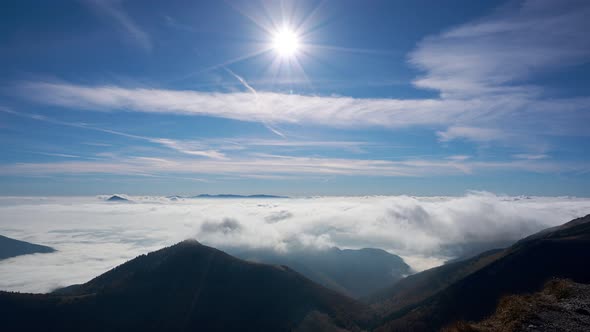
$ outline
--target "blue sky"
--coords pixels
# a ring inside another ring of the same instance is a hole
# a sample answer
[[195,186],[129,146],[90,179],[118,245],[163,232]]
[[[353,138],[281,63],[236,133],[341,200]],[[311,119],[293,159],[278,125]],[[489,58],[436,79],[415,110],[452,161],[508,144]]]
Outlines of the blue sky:
[[[374,194],[459,195],[471,189],[510,194],[590,196],[588,126],[590,118],[590,40],[585,35],[590,29],[590,4],[585,1],[310,1],[287,2],[227,1],[21,1],[4,4],[0,16],[0,195],[90,195],[116,192],[134,194],[263,193],[289,195],[361,195]],[[295,54],[283,55],[273,42],[279,30],[295,35],[299,44]]]

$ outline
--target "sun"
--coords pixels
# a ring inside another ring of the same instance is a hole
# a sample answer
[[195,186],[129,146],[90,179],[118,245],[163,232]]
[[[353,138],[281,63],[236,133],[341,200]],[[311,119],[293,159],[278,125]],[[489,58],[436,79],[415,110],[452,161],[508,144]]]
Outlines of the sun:
[[274,33],[272,44],[272,48],[282,57],[292,57],[296,55],[300,48],[300,44],[298,35],[292,30],[287,28],[284,28]]

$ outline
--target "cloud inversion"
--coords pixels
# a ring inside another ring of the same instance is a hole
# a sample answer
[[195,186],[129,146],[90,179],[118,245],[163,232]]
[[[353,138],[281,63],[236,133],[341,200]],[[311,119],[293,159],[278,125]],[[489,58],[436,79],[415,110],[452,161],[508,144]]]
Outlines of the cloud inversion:
[[0,198],[0,234],[18,239],[51,246],[58,250],[54,253],[23,256],[0,261],[0,290],[47,291],[57,287],[86,281],[135,256],[193,237],[205,244],[221,248],[248,248],[272,250],[279,252],[302,249],[320,249],[335,246],[343,248],[357,248],[370,247],[381,248],[400,255],[414,268],[419,270],[439,264],[445,260],[465,253],[466,248],[504,243],[515,240],[546,227],[557,225],[590,212],[590,200],[564,197],[516,197],[498,196],[487,193],[471,193],[461,197],[421,197],[399,196],[300,198],[290,199],[239,199],[235,200],[197,199],[172,200],[164,197],[130,197],[136,204],[114,204],[95,197],[81,198]]

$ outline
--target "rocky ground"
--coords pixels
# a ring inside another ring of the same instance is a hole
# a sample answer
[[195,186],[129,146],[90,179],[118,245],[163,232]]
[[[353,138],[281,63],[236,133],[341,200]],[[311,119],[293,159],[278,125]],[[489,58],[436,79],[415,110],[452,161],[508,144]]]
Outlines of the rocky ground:
[[442,331],[482,332],[495,331],[509,332],[574,331],[590,331],[590,285],[576,283],[568,280],[556,279],[548,282],[542,291],[529,295],[513,295],[502,298],[495,313],[488,318],[480,322],[457,322]]

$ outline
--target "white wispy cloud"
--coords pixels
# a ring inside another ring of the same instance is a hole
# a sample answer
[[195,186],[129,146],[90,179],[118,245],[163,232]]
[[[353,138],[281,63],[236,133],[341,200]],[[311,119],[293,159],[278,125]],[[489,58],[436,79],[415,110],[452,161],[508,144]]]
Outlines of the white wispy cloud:
[[[409,55],[409,62],[424,71],[414,82],[415,86],[440,91],[440,98],[418,99],[363,98],[290,94],[256,90],[242,77],[226,69],[247,91],[224,93],[143,87],[133,87],[109,85],[84,85],[60,82],[22,82],[16,86],[17,94],[37,102],[80,110],[141,112],[216,117],[262,123],[278,135],[284,136],[283,132],[276,129],[275,124],[312,124],[343,128],[376,127],[398,128],[402,127],[425,126],[436,131],[441,142],[464,139],[487,144],[510,141],[510,145],[525,145],[544,144],[538,137],[549,135],[588,136],[584,123],[590,122],[590,97],[546,98],[543,87],[533,85],[535,74],[558,70],[584,63],[590,58],[590,43],[582,31],[589,30],[590,5],[583,1],[562,2],[550,1],[524,1],[501,8],[491,15],[423,39]],[[222,156],[205,150],[200,155]]]
[[[161,176],[165,173],[185,175],[199,174],[220,175],[229,175],[254,178],[291,178],[304,175],[327,176],[341,175],[346,176],[424,176],[458,174],[470,174],[476,171],[507,170],[530,171],[544,173],[587,171],[589,167],[583,163],[575,163],[552,161],[542,161],[525,154],[517,155],[518,160],[498,161],[472,161],[466,156],[452,156],[438,160],[428,159],[384,160],[310,157],[296,157],[258,153],[231,159],[216,149],[208,148],[217,145],[226,150],[241,149],[248,145],[285,146],[302,146],[357,147],[364,142],[342,142],[250,139],[232,139],[196,141],[146,137],[77,123],[65,122],[41,115],[18,112],[0,107],[0,111],[41,121],[99,131],[115,135],[142,140],[168,147],[184,154],[210,158],[211,160],[197,160],[177,158],[163,158],[144,156],[121,158],[111,153],[102,153],[102,160],[40,163],[20,163],[0,165],[0,175],[38,176],[52,174],[120,174],[140,176]],[[483,140],[495,132],[481,131],[476,128],[460,128],[446,134],[445,139],[453,139],[460,137]]]
[[458,139],[464,139],[479,142],[485,142],[497,140],[503,140],[507,139],[507,134],[501,130],[497,129],[485,128],[470,127],[458,126],[453,126],[448,128],[444,131],[437,132],[437,136],[439,137],[439,141],[443,142],[447,142]]
[[541,72],[563,68],[586,63],[590,57],[590,41],[582,31],[590,31],[590,23],[587,18],[590,14],[590,4],[586,1],[528,1],[513,3],[497,10],[494,14],[449,30],[439,35],[425,38],[411,54],[409,58],[411,63],[424,70],[425,74],[414,81],[416,86],[441,91],[443,97],[476,98],[484,94],[521,95],[536,95],[540,90],[523,82]]
[[401,255],[418,270],[440,264],[450,257],[463,254],[461,249],[476,244],[495,244],[518,239],[543,228],[557,225],[590,212],[590,199],[555,197],[508,197],[479,192],[459,197],[412,197],[406,196],[338,197],[250,200],[233,200],[231,204],[222,200],[197,200],[191,199],[172,201],[164,197],[129,197],[136,204],[110,204],[96,197],[62,197],[58,198],[36,197],[0,197],[0,234],[23,240],[52,246],[59,251],[49,254],[28,255],[0,261],[0,290],[48,291],[54,288],[87,281],[117,265],[144,253],[193,237],[205,244],[223,248],[236,247],[286,251],[303,248],[318,249],[334,246],[345,248],[377,247]]
[[[64,83],[28,82],[18,85],[22,95],[42,103],[87,110],[106,111],[118,110],[154,113],[168,113],[220,117],[243,121],[293,123],[313,123],[331,126],[400,126],[448,123],[455,117],[469,109],[476,108],[478,102],[471,103],[436,100],[359,99],[348,97],[329,97],[263,92],[258,92],[255,99],[252,93],[215,93],[184,90],[170,90],[143,88],[126,88],[114,86],[84,86]],[[450,111],[441,112],[441,108]]]
[[199,31],[200,30],[196,28],[186,24],[181,23],[176,19],[173,17],[168,15],[164,15],[163,18],[165,23],[168,27],[186,32],[190,32],[194,33]]
[[126,34],[132,38],[135,43],[146,50],[152,50],[152,42],[150,36],[143,30],[136,23],[127,13],[122,6],[121,1],[117,0],[83,0],[87,3],[99,14],[107,18],[116,25],[119,29],[123,30]]
[[549,157],[547,154],[516,154],[512,157],[519,159],[523,159],[534,160],[545,159]]
[[[0,106],[0,112],[4,112],[12,115],[65,126],[103,132],[108,134],[146,141],[162,145],[173,149],[182,153],[195,155],[206,156],[216,159],[226,159],[226,155],[218,150],[224,150],[228,151],[259,147],[278,147],[301,148],[340,148],[356,152],[363,152],[363,147],[372,146],[385,146],[389,148],[406,148],[407,146],[395,144],[377,144],[372,142],[366,141],[320,140],[300,139],[293,137],[278,139],[256,138],[248,138],[232,137],[217,139],[210,138],[197,140],[193,139],[178,139],[150,137],[98,127],[86,124],[63,121],[47,116],[19,111],[18,112],[8,108]],[[99,142],[84,142],[83,144],[94,146],[108,147],[113,145]]]
[[[7,108],[0,108],[0,112],[8,113],[16,116],[23,117],[40,121],[64,126],[90,130],[133,139],[146,141],[152,143],[158,144],[177,151],[184,154],[204,157],[216,159],[226,159],[226,157],[222,152],[209,148],[202,142],[191,140],[177,140],[166,138],[157,138],[137,135],[115,130],[93,126],[83,123],[78,123],[63,121],[46,116],[23,112],[17,112]],[[101,143],[84,143],[84,144],[104,146],[111,146]],[[78,157],[71,154],[70,157]],[[67,156],[62,154],[62,157]]]
[[453,155],[446,158],[447,159],[451,160],[462,161],[467,160],[471,158],[471,156],[465,155]]
[[231,159],[213,158],[197,160],[193,159],[177,158],[148,157],[144,156],[120,158],[116,156],[103,160],[91,161],[72,161],[25,163],[6,164],[0,165],[0,174],[26,176],[56,174],[113,174],[136,175],[169,174],[194,174],[252,176],[347,176],[422,177],[426,176],[468,174],[480,172],[509,170],[548,173],[587,171],[589,166],[584,163],[575,163],[546,160],[521,159],[502,161],[475,161],[464,159],[409,159],[393,161],[387,160],[283,156],[257,153],[244,157]]
[[[228,68],[227,67],[223,67],[227,72],[235,78],[249,91],[253,94],[255,98],[255,102],[257,107],[260,108],[264,107],[266,105],[261,104],[259,99],[258,92],[242,77],[238,75]],[[263,120],[263,122],[267,129],[268,129],[275,134],[284,138],[286,137],[282,132],[278,130],[271,124],[266,121]]]
[[184,154],[192,155],[201,156],[214,159],[228,159],[224,153],[214,150],[205,148],[202,143],[193,141],[186,141],[169,139],[161,138],[150,139],[151,142],[157,143],[173,149],[180,152]]
[[80,156],[76,155],[60,153],[48,152],[33,152],[35,153],[50,156],[68,158],[80,158]]
[[372,143],[360,141],[342,141],[308,140],[302,140],[286,139],[282,140],[274,139],[247,139],[249,138],[242,139],[238,138],[232,139],[223,139],[222,142],[231,142],[239,145],[252,146],[267,146],[290,147],[326,147],[349,148],[356,148],[367,145],[372,145]]
[[512,127],[528,128],[528,120],[549,130],[554,127],[570,129],[569,134],[584,132],[581,127],[576,132],[572,128],[578,126],[580,118],[589,117],[584,111],[590,104],[589,98],[580,98],[555,100],[534,100],[512,95],[466,99],[389,99],[299,95],[258,91],[255,100],[252,93],[239,92],[233,93],[223,93],[143,88],[129,88],[114,86],[88,86],[50,82],[24,82],[17,86],[20,95],[38,102],[81,110],[163,113],[218,117],[250,122],[300,124],[310,123],[336,127],[368,127],[446,126],[455,124],[498,124],[504,121]]

